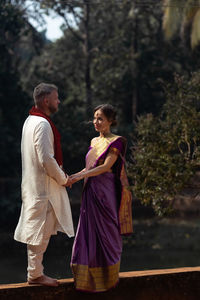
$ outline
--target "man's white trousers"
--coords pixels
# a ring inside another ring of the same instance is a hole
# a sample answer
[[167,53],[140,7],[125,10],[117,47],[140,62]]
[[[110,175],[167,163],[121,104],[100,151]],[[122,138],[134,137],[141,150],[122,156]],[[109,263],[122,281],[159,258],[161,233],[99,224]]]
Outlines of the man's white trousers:
[[27,278],[28,280],[32,280],[37,278],[43,275],[43,267],[42,263],[43,259],[43,256],[47,248],[50,238],[52,234],[55,234],[55,229],[57,221],[54,211],[49,201],[46,219],[44,227],[44,235],[43,240],[41,245],[32,245],[28,244],[27,247],[28,265],[28,269],[27,267],[28,274]]

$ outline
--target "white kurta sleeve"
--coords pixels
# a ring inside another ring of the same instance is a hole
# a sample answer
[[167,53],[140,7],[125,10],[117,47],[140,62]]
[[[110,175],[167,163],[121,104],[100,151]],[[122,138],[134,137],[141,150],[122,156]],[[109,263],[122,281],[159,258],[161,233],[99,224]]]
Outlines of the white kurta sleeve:
[[44,168],[47,175],[54,179],[59,185],[64,185],[67,183],[67,179],[65,174],[61,168],[59,166],[55,158],[54,157],[54,139],[53,132],[49,123],[45,121],[41,121],[36,127],[34,133],[34,145],[37,152],[38,158],[39,161],[42,167]]

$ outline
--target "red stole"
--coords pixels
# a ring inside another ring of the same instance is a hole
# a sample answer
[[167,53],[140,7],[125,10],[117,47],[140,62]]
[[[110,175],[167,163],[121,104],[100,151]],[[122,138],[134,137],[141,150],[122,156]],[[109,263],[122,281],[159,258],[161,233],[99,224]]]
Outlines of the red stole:
[[56,127],[52,121],[49,116],[48,116],[43,112],[34,106],[33,106],[29,112],[30,115],[33,115],[42,117],[46,119],[49,123],[52,129],[54,137],[54,155],[57,162],[59,166],[63,167],[63,158],[62,154],[61,143],[60,138],[61,140],[60,134]]

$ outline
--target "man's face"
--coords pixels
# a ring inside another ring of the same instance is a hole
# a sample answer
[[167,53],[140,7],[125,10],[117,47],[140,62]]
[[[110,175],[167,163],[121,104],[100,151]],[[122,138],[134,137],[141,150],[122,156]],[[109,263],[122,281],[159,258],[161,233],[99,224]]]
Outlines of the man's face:
[[58,97],[58,92],[55,90],[54,90],[47,96],[46,97],[46,104],[48,109],[51,114],[52,114],[58,111],[58,106],[60,102],[60,101]]

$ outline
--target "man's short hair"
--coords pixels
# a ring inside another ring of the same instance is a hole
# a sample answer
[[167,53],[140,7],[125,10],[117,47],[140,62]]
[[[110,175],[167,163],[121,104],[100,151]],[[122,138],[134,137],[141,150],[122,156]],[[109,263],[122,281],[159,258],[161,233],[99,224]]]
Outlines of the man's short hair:
[[56,90],[56,91],[58,90],[57,86],[53,84],[41,83],[40,84],[36,86],[33,93],[33,97],[35,104],[35,105],[39,105],[42,102],[46,95],[48,95],[52,93],[52,91]]

